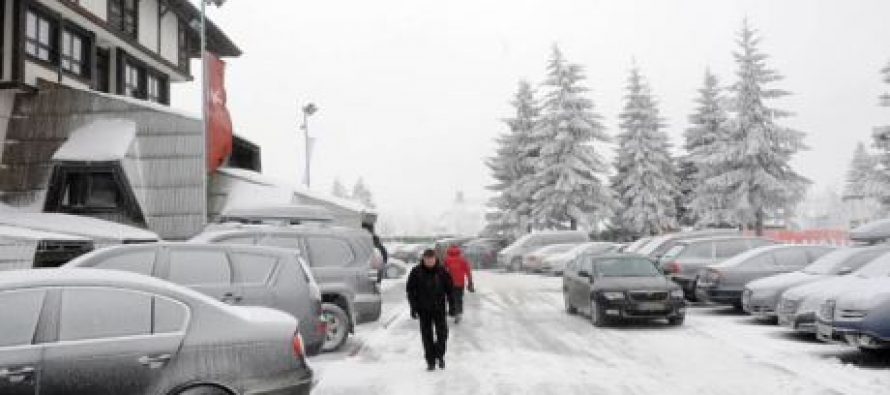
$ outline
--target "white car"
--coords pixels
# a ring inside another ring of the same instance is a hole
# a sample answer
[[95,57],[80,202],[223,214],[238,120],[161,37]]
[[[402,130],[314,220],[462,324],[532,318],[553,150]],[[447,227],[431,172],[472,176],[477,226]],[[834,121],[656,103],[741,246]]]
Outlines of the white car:
[[590,242],[577,245],[570,250],[565,252],[548,256],[543,260],[542,267],[542,271],[546,272],[552,275],[561,276],[565,269],[566,264],[577,257],[582,254],[588,254],[595,255],[610,252],[615,252],[618,248],[616,244],[608,242]]

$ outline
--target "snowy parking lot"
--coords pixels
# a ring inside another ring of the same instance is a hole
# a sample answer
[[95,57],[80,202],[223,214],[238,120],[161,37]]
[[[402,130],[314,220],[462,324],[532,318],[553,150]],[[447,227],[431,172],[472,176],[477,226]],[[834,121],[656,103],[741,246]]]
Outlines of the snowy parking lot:
[[459,326],[451,325],[446,371],[426,372],[417,323],[410,319],[402,282],[384,284],[384,314],[379,322],[359,326],[357,335],[339,352],[312,359],[318,382],[316,394],[571,394],[875,394],[890,393],[890,359],[866,356],[851,348],[820,343],[773,325],[766,325],[729,308],[693,306],[683,327],[670,327],[662,323],[640,323],[597,329],[584,317],[568,315],[564,310],[560,278],[482,271],[476,275],[478,292],[467,297],[465,319]]

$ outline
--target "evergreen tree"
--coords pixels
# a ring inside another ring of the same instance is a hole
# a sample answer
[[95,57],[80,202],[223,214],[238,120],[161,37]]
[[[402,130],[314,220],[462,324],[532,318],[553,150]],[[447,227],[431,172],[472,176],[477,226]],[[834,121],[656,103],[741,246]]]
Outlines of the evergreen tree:
[[515,237],[527,231],[531,204],[531,191],[522,188],[521,179],[534,176],[534,161],[538,153],[537,145],[532,142],[532,133],[539,114],[539,108],[534,91],[528,82],[520,80],[518,90],[510,104],[514,109],[513,117],[504,120],[510,130],[497,139],[498,148],[494,157],[488,159],[486,163],[491,170],[495,183],[488,188],[496,193],[488,204],[494,210],[487,215],[486,234]]
[[[879,151],[878,158],[879,166],[877,171],[873,172],[872,188],[872,192],[876,198],[880,200],[886,211],[890,210],[890,125],[875,127],[873,134],[874,146]],[[883,75],[883,82],[890,84],[890,61],[881,71]],[[880,105],[890,107],[890,93],[884,93],[879,97],[880,101]]]
[[879,188],[875,188],[874,183],[875,182],[878,163],[877,158],[868,152],[865,144],[861,143],[857,144],[853,159],[847,172],[845,189],[844,190],[844,199],[862,199],[880,196],[881,192]]
[[335,197],[347,199],[350,198],[345,186],[341,182],[339,178],[334,180],[331,194]]
[[727,225],[727,220],[723,214],[726,206],[724,191],[706,187],[705,180],[716,175],[707,160],[721,144],[725,144],[729,137],[727,122],[729,117],[725,108],[726,99],[723,94],[716,76],[706,69],[703,87],[698,90],[699,96],[696,100],[697,106],[694,113],[689,116],[690,127],[684,131],[684,147],[686,154],[680,161],[680,182],[682,211],[680,217],[681,223],[685,225],[714,226]]
[[809,181],[794,171],[789,163],[793,155],[806,147],[803,142],[804,133],[776,124],[777,119],[789,116],[788,112],[767,106],[766,101],[788,95],[786,91],[766,87],[783,78],[775,71],[767,68],[765,61],[768,57],[757,48],[760,40],[756,31],[749,26],[746,20],[741,31],[739,41],[740,51],[733,54],[738,67],[737,74],[738,80],[731,88],[733,117],[730,122],[729,140],[714,149],[704,163],[717,173],[706,180],[706,187],[725,192],[728,204],[725,208],[733,222],[753,227],[758,235],[762,234],[765,219],[769,215],[775,216],[790,212],[802,198]]
[[534,191],[532,212],[534,225],[541,228],[566,229],[577,229],[580,224],[595,225],[605,218],[611,217],[615,202],[610,190],[601,180],[608,170],[608,166],[597,150],[596,144],[610,141],[591,100],[582,95],[589,90],[582,85],[585,78],[582,66],[566,62],[558,47],[554,45],[547,69],[548,74],[543,86],[546,91],[540,120],[534,130],[533,139],[540,142],[540,154],[536,161],[534,176],[523,179],[520,187],[525,191]]
[[616,165],[617,173],[613,181],[613,187],[617,194],[621,209],[616,221],[624,230],[639,236],[648,236],[660,234],[677,228],[675,198],[679,193],[675,164],[669,152],[670,146],[668,137],[664,130],[665,125],[647,84],[643,81],[638,69],[634,67],[631,71],[627,86],[624,109],[619,115],[620,125]]
[[351,196],[353,200],[357,201],[369,208],[375,208],[376,206],[373,201],[372,193],[365,184],[361,176],[354,185]]

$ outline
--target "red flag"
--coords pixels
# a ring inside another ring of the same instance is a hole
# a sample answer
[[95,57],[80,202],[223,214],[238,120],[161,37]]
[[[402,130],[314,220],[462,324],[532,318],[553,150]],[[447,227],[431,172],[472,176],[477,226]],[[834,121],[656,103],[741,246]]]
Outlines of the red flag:
[[225,74],[225,62],[212,53],[207,52],[209,84],[209,95],[207,104],[208,128],[208,172],[212,173],[222,165],[233,151],[233,128],[230,114],[226,106],[227,98],[224,84]]

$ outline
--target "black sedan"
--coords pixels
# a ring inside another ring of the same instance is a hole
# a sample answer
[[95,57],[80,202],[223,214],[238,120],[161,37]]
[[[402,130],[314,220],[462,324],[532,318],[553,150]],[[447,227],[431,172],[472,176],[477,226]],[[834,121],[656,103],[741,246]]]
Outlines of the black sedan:
[[608,255],[582,255],[568,264],[564,273],[563,290],[567,313],[574,314],[580,311],[588,314],[594,326],[603,326],[619,320],[636,319],[667,319],[671,325],[681,325],[685,317],[685,302],[681,288],[663,275],[652,261],[642,256],[626,254],[610,254]]

